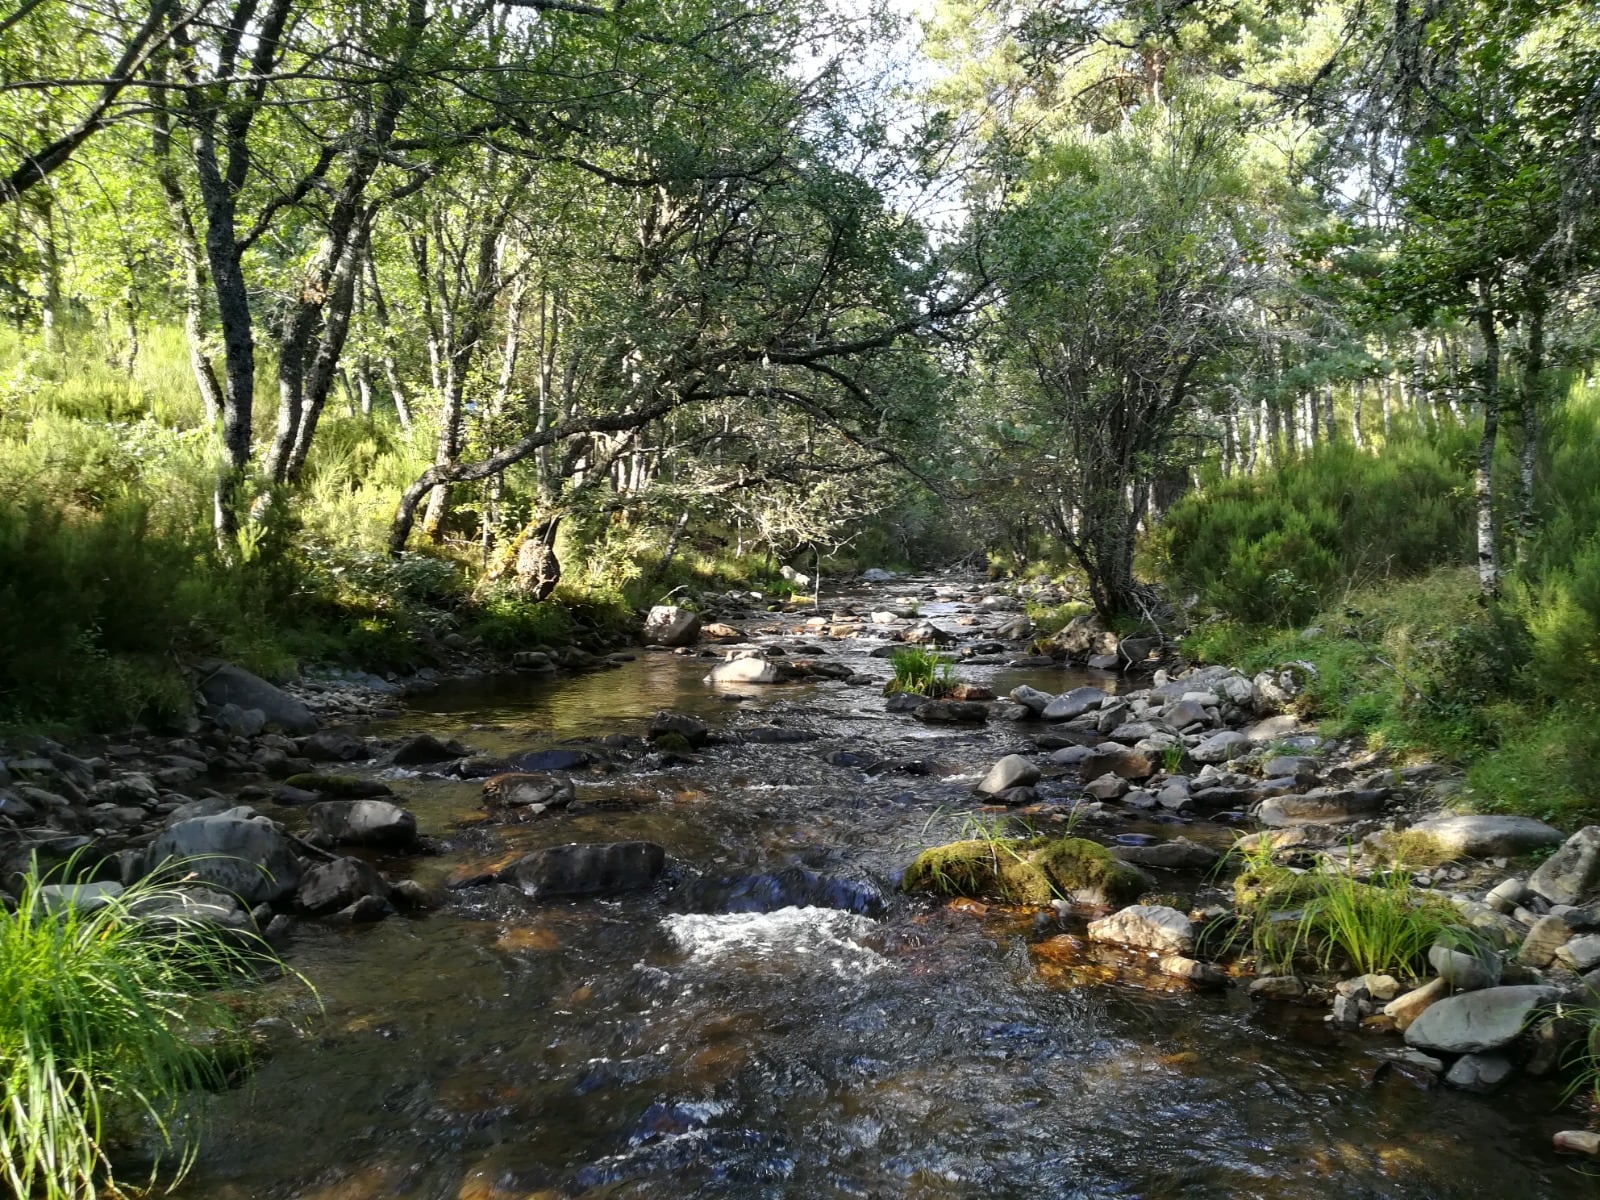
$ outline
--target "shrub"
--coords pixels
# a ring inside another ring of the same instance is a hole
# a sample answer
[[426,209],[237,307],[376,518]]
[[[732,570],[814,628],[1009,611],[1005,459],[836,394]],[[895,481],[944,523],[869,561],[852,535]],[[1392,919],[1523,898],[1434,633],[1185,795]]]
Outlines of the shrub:
[[[42,1195],[49,1200],[91,1200],[112,1176],[111,1146],[142,1125],[153,1131],[162,1152],[177,1155],[176,1174],[182,1174],[194,1152],[194,1126],[178,1117],[185,1100],[194,1090],[221,1086],[245,1046],[236,1017],[213,990],[260,960],[203,924],[164,917],[163,934],[153,934],[137,914],[165,897],[161,886],[146,880],[92,911],[52,905],[36,871],[26,878],[14,913],[0,915],[0,1074],[5,1084],[0,1113],[0,1171],[16,1196]],[[151,1167],[151,1183],[161,1162]]]
[[1381,455],[1370,455],[1343,442],[1325,445],[1284,466],[1260,475],[1208,480],[1203,489],[1181,501],[1167,514],[1160,532],[1159,557],[1169,584],[1197,595],[1203,603],[1247,623],[1289,625],[1305,621],[1341,589],[1354,583],[1420,572],[1440,563],[1464,561],[1471,529],[1469,500],[1462,483],[1467,477],[1465,440],[1459,431],[1432,441],[1419,436],[1392,442]]
[[895,650],[889,659],[893,668],[893,678],[885,687],[885,694],[909,693],[937,697],[950,691],[958,682],[955,677],[953,661],[942,656],[935,650],[924,647],[909,647]]

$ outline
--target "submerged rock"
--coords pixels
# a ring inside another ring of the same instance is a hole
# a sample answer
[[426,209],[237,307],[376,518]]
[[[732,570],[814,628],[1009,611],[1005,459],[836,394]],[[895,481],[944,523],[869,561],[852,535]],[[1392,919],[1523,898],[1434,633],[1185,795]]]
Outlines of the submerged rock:
[[908,866],[902,881],[903,889],[953,897],[966,897],[1029,904],[1047,904],[1056,899],[1068,899],[1080,903],[1118,903],[1135,898],[1149,885],[1143,874],[1116,859],[1109,850],[1095,842],[1071,837],[1058,839],[968,839],[925,850]]
[[649,887],[664,869],[666,856],[663,846],[648,841],[626,841],[611,843],[572,844],[545,849],[526,855],[500,874],[501,881],[514,884],[535,900],[608,895]]
[[417,843],[417,825],[415,816],[394,804],[377,800],[326,801],[314,805],[308,810],[313,831],[330,839],[336,844],[351,844],[393,847],[408,847]]

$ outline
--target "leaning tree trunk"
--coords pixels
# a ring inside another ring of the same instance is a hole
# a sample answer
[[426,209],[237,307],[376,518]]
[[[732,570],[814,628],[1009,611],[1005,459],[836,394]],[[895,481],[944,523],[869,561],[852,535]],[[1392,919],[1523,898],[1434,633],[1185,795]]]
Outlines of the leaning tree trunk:
[[1481,594],[1486,599],[1493,599],[1498,593],[1499,573],[1498,552],[1494,514],[1493,465],[1498,430],[1499,410],[1498,381],[1500,349],[1498,328],[1492,302],[1492,288],[1485,282],[1479,285],[1478,323],[1483,342],[1483,359],[1481,364],[1483,419],[1475,473],[1475,489],[1477,513],[1477,569]]

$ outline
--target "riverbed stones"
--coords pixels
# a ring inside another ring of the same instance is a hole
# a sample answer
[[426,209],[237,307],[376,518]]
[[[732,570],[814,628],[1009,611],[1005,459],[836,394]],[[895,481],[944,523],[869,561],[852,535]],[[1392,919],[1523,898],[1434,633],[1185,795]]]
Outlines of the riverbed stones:
[[123,894],[124,889],[121,883],[109,880],[83,883],[42,885],[38,890],[39,898],[45,911],[53,914],[69,912],[91,913],[112,903]]
[[1181,836],[1168,841],[1141,846],[1121,846],[1113,848],[1113,853],[1124,861],[1141,866],[1172,870],[1208,870],[1216,864],[1221,855],[1215,850]]
[[1162,974],[1186,980],[1197,987],[1210,988],[1218,988],[1227,986],[1228,978],[1225,973],[1214,966],[1183,955],[1168,955],[1159,960],[1159,969]]
[[419,766],[450,761],[462,758],[470,754],[468,748],[452,740],[444,740],[426,732],[408,738],[399,744],[391,754],[391,762],[399,766]]
[[1256,977],[1248,985],[1248,994],[1253,998],[1283,1000],[1297,999],[1305,995],[1306,988],[1302,980],[1292,975],[1274,975]]
[[1227,730],[1212,735],[1189,750],[1189,755],[1195,762],[1203,764],[1218,764],[1240,757],[1249,752],[1251,745],[1248,738],[1236,731]]
[[1540,985],[1518,985],[1489,988],[1448,997],[1430,1005],[1404,1031],[1406,1044],[1422,1050],[1457,1054],[1476,1053],[1497,1050],[1510,1044],[1520,1035],[1537,1009],[1560,998],[1559,988]]
[[1542,968],[1554,961],[1557,951],[1572,938],[1572,930],[1558,915],[1544,915],[1533,924],[1516,956],[1516,961],[1523,966]]
[[1555,957],[1562,965],[1581,974],[1600,966],[1600,934],[1587,934],[1573,938],[1556,950]]
[[692,645],[698,638],[702,625],[702,619],[699,614],[675,605],[656,605],[648,611],[641,636],[645,644],[674,648]]
[[739,657],[718,664],[704,677],[704,682],[715,685],[766,685],[780,683],[783,674],[777,664],[764,658]]
[[210,662],[201,665],[198,671],[198,690],[207,704],[216,710],[231,704],[242,710],[258,709],[269,724],[292,734],[310,734],[319,727],[319,720],[302,702],[281,689],[236,665],[220,662]]
[[1508,1081],[1515,1072],[1515,1066],[1509,1057],[1501,1053],[1469,1053],[1456,1060],[1445,1076],[1445,1082],[1454,1088],[1478,1094],[1489,1094],[1496,1091]]
[[497,775],[485,780],[482,790],[486,807],[492,809],[535,809],[539,811],[566,806],[576,797],[572,780],[564,775],[546,772],[512,772]]
[[1483,814],[1462,814],[1434,818],[1416,823],[1406,831],[1409,838],[1427,838],[1443,856],[1483,858],[1523,854],[1561,844],[1563,836],[1560,832],[1542,821],[1527,817]]
[[1382,809],[1387,793],[1380,790],[1358,790],[1319,788],[1300,794],[1269,798],[1259,805],[1255,813],[1258,821],[1267,826],[1280,827],[1305,823],[1341,823],[1378,812]]
[[1485,904],[1496,912],[1509,915],[1523,904],[1528,894],[1526,883],[1519,879],[1512,878],[1504,880],[1488,892],[1484,899]]
[[1528,882],[1530,889],[1555,904],[1579,905],[1600,883],[1600,826],[1591,825],[1579,830],[1568,839],[1565,844],[1535,870]]
[[1498,956],[1490,954],[1476,955],[1442,944],[1436,944],[1429,949],[1428,961],[1436,974],[1458,992],[1477,990],[1495,986],[1501,982],[1502,964]]
[[242,806],[225,813],[180,821],[161,833],[139,858],[135,876],[153,873],[170,863],[187,875],[233,894],[249,905],[272,902],[291,894],[301,881],[301,868],[288,839],[273,822]]
[[1403,1032],[1432,1006],[1449,995],[1449,984],[1443,979],[1435,978],[1420,986],[1396,996],[1386,1004],[1382,1010],[1383,1014],[1390,1018],[1397,1030]]
[[1588,1130],[1572,1130],[1557,1132],[1553,1137],[1553,1144],[1555,1149],[1562,1152],[1587,1155],[1593,1157],[1600,1157],[1600,1132]]
[[914,718],[925,723],[936,724],[978,724],[986,722],[990,715],[989,705],[983,702],[969,701],[952,701],[935,700],[921,703],[911,712]]
[[1040,768],[1022,755],[1011,754],[1004,757],[994,764],[975,790],[981,794],[995,796],[1014,788],[1027,787],[1037,783],[1041,776]]
[[1109,772],[1134,783],[1147,779],[1156,772],[1157,763],[1140,751],[1111,742],[1105,742],[1095,747],[1095,753],[1079,764],[1081,777],[1091,780]]
[[1160,905],[1133,905],[1088,924],[1088,935],[1091,941],[1106,942],[1155,951],[1164,955],[1190,955],[1194,949],[1195,936],[1193,924],[1186,915],[1171,907]]
[[326,801],[312,805],[308,812],[312,830],[336,844],[364,845],[397,848],[414,846],[417,841],[417,823],[414,815],[394,804],[379,800]]
[[569,844],[536,851],[520,859],[499,876],[502,881],[514,884],[532,899],[578,898],[617,894],[649,887],[660,875],[665,867],[666,855],[663,847],[653,842],[636,840],[610,843]]

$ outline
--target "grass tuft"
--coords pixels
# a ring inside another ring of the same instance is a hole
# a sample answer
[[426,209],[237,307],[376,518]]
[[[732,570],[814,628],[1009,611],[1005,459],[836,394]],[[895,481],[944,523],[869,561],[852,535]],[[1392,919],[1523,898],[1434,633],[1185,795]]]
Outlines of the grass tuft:
[[153,1185],[163,1168],[180,1178],[193,1160],[196,1131],[185,1110],[191,1094],[223,1085],[246,1048],[237,1017],[214,991],[271,959],[265,944],[243,947],[229,935],[196,921],[164,915],[159,934],[138,917],[174,894],[156,882],[139,883],[92,910],[53,903],[36,869],[25,878],[13,913],[0,914],[0,1078],[5,1082],[0,1107],[0,1174],[15,1196],[63,1200],[90,1200],[100,1194],[121,1195],[111,1160],[115,1146],[134,1135],[153,1136],[158,1148],[145,1186]]

